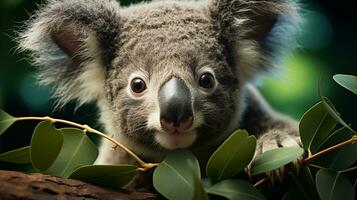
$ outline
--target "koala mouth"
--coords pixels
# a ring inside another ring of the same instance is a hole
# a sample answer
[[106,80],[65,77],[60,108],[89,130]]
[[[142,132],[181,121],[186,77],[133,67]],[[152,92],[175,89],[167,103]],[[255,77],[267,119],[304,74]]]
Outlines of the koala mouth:
[[182,148],[187,148],[193,144],[196,139],[196,134],[195,130],[191,130],[182,132],[182,131],[175,130],[170,132],[164,131],[160,131],[155,134],[155,139],[160,146],[170,150]]
[[175,138],[173,137],[178,137],[183,136],[187,134],[192,134],[193,130],[192,128],[188,129],[184,129],[177,128],[169,130],[164,130],[163,133],[160,134],[165,134],[169,136]]
[[193,131],[183,131],[175,130],[168,133],[169,134],[173,134],[175,136],[176,135],[189,134]]

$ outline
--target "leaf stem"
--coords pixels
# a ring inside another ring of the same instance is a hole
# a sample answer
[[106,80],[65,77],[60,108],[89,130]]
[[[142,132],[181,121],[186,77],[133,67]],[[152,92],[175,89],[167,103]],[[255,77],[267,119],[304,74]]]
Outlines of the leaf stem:
[[258,187],[264,183],[268,180],[268,177],[266,177],[262,179],[255,183],[253,186],[257,188]]
[[344,173],[349,172],[355,170],[357,170],[357,166],[352,167],[347,169],[341,170],[340,169],[339,173]]
[[47,116],[45,117],[20,117],[16,118],[16,121],[24,121],[33,120],[46,121],[44,120],[50,121],[53,123],[61,123],[80,128],[87,132],[90,132],[98,135],[108,140],[114,144],[115,144],[115,146],[120,148],[130,155],[133,159],[137,161],[141,167],[139,170],[144,171],[146,171],[154,167],[158,166],[158,163],[147,163],[145,162],[138,156],[132,151],[122,144],[114,139],[115,138],[110,137],[103,133],[95,129],[94,129],[87,125],[84,125],[73,122],[67,120],[52,118]]
[[310,156],[309,156],[303,160],[304,163],[308,163],[310,162],[321,155],[329,152],[342,147],[347,145],[356,143],[357,141],[357,135],[353,135],[351,139],[348,140],[341,143],[337,144],[333,146],[323,150]]
[[[347,145],[357,143],[357,135],[353,135],[349,140],[343,142],[328,148],[321,151],[315,154],[311,154],[311,152],[309,151],[307,152],[309,153],[308,157],[303,160],[303,163],[310,165],[308,166],[314,167],[320,169],[324,169],[324,167],[312,164],[308,164],[310,162],[321,155],[337,149]],[[268,180],[268,177],[265,177],[254,184],[254,187],[258,187],[264,183]],[[357,166],[354,167],[339,171],[341,173],[349,172],[355,170],[357,170]]]
[[309,164],[307,165],[318,169],[325,169],[327,168],[317,165],[313,164]]

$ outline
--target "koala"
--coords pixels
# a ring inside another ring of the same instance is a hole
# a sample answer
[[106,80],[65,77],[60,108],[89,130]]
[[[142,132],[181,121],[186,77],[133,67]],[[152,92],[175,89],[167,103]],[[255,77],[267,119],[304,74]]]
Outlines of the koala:
[[[175,149],[189,149],[196,155],[203,166],[217,147],[236,129],[244,129],[257,137],[256,156],[272,148],[297,146],[301,145],[296,121],[273,110],[262,97],[252,84],[259,76],[276,68],[282,55],[289,51],[295,44],[294,36],[299,22],[298,6],[295,2],[286,0],[250,0],[154,1],[123,7],[113,0],[48,0],[28,21],[19,36],[19,46],[21,50],[30,52],[33,63],[37,68],[40,83],[54,86],[54,95],[60,107],[75,99],[81,105],[94,100],[100,112],[100,121],[108,134],[128,147],[148,162],[160,162],[167,153]],[[132,163],[133,161],[125,152],[113,149],[109,142],[103,141],[100,148],[100,153],[96,163],[103,164]]]

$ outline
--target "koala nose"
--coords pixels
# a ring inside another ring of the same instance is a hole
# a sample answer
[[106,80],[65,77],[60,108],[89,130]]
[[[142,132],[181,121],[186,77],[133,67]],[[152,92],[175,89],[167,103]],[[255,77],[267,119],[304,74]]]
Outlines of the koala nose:
[[159,93],[160,118],[161,127],[169,131],[177,129],[180,133],[180,131],[184,131],[190,128],[192,124],[193,120],[192,102],[191,98],[191,94],[188,88],[184,82],[176,77],[172,77],[160,88]]

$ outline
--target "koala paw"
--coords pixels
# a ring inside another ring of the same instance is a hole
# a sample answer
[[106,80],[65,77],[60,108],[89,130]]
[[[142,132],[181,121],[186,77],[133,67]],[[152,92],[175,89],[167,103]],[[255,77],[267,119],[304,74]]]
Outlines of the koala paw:
[[[286,130],[273,129],[266,133],[261,135],[257,140],[256,152],[254,158],[252,162],[248,167],[248,172],[250,175],[252,164],[257,157],[267,151],[273,149],[281,147],[301,147],[302,145],[300,138],[297,131]],[[278,179],[281,183],[286,171],[290,171],[292,170],[298,172],[302,164],[303,157],[301,157],[289,164],[280,168],[266,173],[267,176],[273,184]]]

